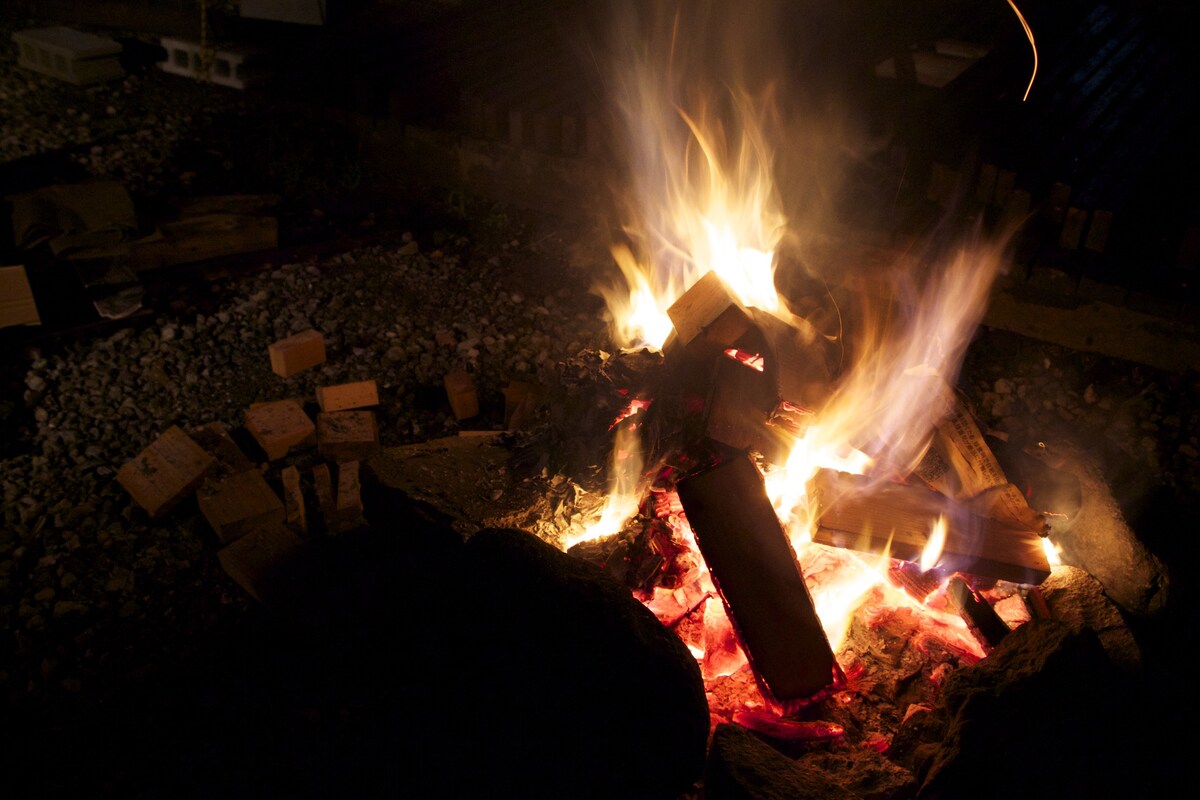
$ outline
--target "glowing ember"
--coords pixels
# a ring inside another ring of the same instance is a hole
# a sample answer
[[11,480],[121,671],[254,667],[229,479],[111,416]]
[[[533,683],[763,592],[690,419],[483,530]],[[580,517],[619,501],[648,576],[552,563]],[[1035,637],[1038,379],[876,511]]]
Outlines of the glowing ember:
[[760,372],[764,372],[765,362],[761,355],[746,353],[735,348],[731,348],[724,351],[728,357]]

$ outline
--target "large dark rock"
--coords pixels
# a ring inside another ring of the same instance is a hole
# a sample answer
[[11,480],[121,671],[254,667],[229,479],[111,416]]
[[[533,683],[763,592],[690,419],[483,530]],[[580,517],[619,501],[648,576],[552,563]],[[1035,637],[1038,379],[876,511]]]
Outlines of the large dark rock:
[[782,754],[741,726],[721,724],[714,731],[710,753],[704,776],[705,800],[856,800],[856,795],[841,786],[819,768],[802,765]]
[[461,580],[465,616],[460,633],[469,660],[464,662],[460,701],[472,730],[463,764],[487,776],[482,787],[487,795],[521,797],[676,797],[700,777],[710,721],[699,666],[684,645],[623,587],[595,566],[566,555],[526,532],[487,528],[468,540]]
[[1117,672],[1092,631],[1049,620],[1035,620],[1014,630],[985,660],[950,675],[933,716],[918,727],[926,741],[916,746],[910,741],[903,750],[913,757],[912,768],[923,778],[920,798],[1081,797],[1147,796],[1140,793],[1154,776],[1141,773],[1152,729],[1145,725],[1140,687]]

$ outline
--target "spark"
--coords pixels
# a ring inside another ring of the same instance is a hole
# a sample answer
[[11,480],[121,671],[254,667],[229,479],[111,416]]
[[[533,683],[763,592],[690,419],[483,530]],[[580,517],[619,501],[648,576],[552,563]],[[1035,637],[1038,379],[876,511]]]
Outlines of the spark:
[[1013,0],[1006,0],[1016,15],[1024,31],[1031,46],[1033,54],[1033,66],[1029,81],[1023,97],[1023,102],[1027,100],[1036,76],[1038,67],[1038,54],[1034,36],[1030,27],[1022,13]]

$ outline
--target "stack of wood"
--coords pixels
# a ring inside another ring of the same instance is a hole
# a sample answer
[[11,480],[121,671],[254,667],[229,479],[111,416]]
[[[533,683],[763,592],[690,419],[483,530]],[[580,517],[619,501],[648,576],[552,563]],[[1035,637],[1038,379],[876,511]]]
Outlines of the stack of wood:
[[[715,273],[708,273],[668,309],[675,330],[665,349],[667,374],[684,377],[680,396],[652,407],[658,414],[682,417],[683,442],[656,434],[654,419],[647,419],[647,436],[667,440],[653,456],[675,467],[673,480],[689,524],[766,699],[787,714],[826,694],[842,677],[821,626],[790,543],[767,496],[756,461],[782,464],[795,440],[829,396],[834,382],[828,343],[802,318],[779,317],[742,305]],[[935,558],[938,575],[967,574],[974,582],[999,580],[1039,584],[1050,572],[1042,542],[1045,524],[1006,477],[967,410],[959,405],[937,424],[929,449],[908,482],[900,483],[824,470],[809,486],[810,506],[817,510],[816,542],[911,561]],[[1000,634],[977,603],[982,602],[961,579],[955,586],[956,609],[993,644]],[[936,527],[947,534],[939,553],[930,553],[930,538]],[[662,453],[662,447],[686,450],[685,454]]]
[[[307,545],[314,535],[346,535],[365,525],[360,488],[360,463],[379,448],[378,429],[373,408],[380,401],[375,380],[318,387],[314,398],[289,398],[253,404],[244,413],[243,424],[233,430],[217,421],[187,431],[173,425],[118,471],[117,480],[152,519],[161,518],[194,494],[198,508],[216,535],[221,566],[250,595],[267,606],[285,597]],[[325,361],[324,339],[318,331],[306,330],[271,345],[268,356],[272,370],[284,378]],[[304,453],[316,447],[319,462],[303,471],[293,460],[312,460]]]

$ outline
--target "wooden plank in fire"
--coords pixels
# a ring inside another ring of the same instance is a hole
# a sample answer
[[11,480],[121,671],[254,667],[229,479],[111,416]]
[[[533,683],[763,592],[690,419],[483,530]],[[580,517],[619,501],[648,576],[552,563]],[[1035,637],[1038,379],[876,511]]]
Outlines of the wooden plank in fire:
[[677,488],[685,513],[714,582],[723,599],[734,628],[766,698],[786,713],[799,709],[841,680],[841,674],[812,602],[791,545],[766,494],[762,476],[749,458],[736,458],[680,481]]
[[752,323],[746,310],[733,295],[723,280],[714,272],[710,270],[672,304],[667,311],[679,339],[684,345],[691,346],[693,342],[701,342],[722,349],[733,346],[751,327]]
[[878,555],[888,553],[892,558],[919,562],[939,517],[944,520],[946,537],[936,567],[1019,583],[1038,584],[1051,574],[1039,531],[1013,527],[1002,521],[975,515],[960,503],[924,487],[876,482],[868,478],[822,469],[809,485],[810,501],[816,504],[818,524],[812,538],[818,543]]
[[822,406],[829,396],[832,386],[827,357],[828,342],[805,318],[797,316],[785,321],[767,312],[752,308],[748,311],[763,344],[764,372],[773,389],[776,403],[771,415],[774,422],[798,429],[806,426],[806,418]]

